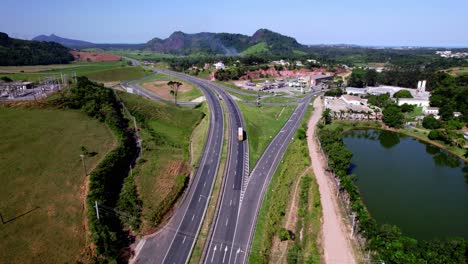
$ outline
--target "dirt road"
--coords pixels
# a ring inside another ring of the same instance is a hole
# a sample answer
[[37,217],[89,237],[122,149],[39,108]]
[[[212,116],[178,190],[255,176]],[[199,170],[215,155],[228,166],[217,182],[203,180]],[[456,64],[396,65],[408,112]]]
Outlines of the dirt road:
[[322,244],[324,252],[325,263],[329,264],[342,263],[356,263],[352,248],[349,239],[351,234],[347,230],[342,220],[342,217],[339,211],[338,202],[336,196],[336,189],[329,175],[325,170],[325,159],[322,154],[316,141],[314,135],[317,123],[321,118],[323,107],[323,102],[318,98],[314,102],[314,110],[312,115],[308,122],[307,141],[311,158],[313,170],[319,186],[320,197],[323,210],[322,229]]

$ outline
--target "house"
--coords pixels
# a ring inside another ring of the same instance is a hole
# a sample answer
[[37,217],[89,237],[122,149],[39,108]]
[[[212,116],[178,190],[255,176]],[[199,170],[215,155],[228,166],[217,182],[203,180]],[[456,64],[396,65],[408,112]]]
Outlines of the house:
[[224,66],[223,62],[218,62],[214,64],[214,66],[216,69],[217,70],[222,70],[220,69],[224,70],[225,68],[225,64]]
[[361,105],[362,102],[363,104],[363,99],[360,98],[355,96],[345,94],[341,96],[341,100],[343,100],[346,104],[355,105]]
[[321,83],[327,82],[331,80],[333,80],[334,76],[332,75],[325,75],[319,74],[315,74],[310,76],[310,84],[311,86],[315,86]]
[[424,106],[422,110],[425,116],[426,115],[432,115],[437,116],[439,113],[439,109],[438,107],[434,107]]

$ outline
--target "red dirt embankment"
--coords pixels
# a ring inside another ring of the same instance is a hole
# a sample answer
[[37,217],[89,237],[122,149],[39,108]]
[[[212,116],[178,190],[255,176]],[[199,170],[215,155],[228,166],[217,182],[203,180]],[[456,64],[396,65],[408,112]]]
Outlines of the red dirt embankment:
[[102,52],[95,52],[75,51],[73,50],[69,52],[74,56],[75,61],[88,62],[104,62],[117,61],[121,60],[121,57],[116,55],[106,53]]

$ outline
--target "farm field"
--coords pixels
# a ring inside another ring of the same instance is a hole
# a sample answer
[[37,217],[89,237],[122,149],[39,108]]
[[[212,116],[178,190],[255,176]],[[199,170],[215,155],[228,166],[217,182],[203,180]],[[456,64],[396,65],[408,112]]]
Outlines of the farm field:
[[9,154],[0,157],[0,179],[2,183],[0,187],[0,212],[3,223],[0,229],[0,258],[8,263],[45,263],[90,262],[90,258],[84,226],[86,212],[83,207],[85,181],[83,164],[80,157],[82,145],[92,152],[96,152],[94,156],[85,158],[88,174],[115,145],[116,141],[111,131],[102,123],[78,111],[69,110],[23,108],[9,108],[1,107],[0,112],[0,131],[0,152]]
[[52,77],[60,78],[62,73],[63,74],[71,76],[76,73],[77,76],[86,76],[90,79],[103,82],[114,81],[119,81],[140,78],[146,75],[148,73],[143,68],[139,67],[128,66],[126,62],[122,61],[115,61],[113,62],[79,62],[63,65],[50,65],[46,66],[42,65],[38,66],[24,66],[0,67],[0,77],[5,76],[15,80],[39,81],[46,77]]
[[[176,107],[171,104],[155,102],[130,94],[119,92],[119,96],[128,108],[131,114],[135,116],[140,127],[140,135],[143,140],[143,154],[138,165],[134,170],[135,180],[139,195],[143,204],[141,233],[148,233],[161,223],[165,214],[170,210],[186,186],[192,168],[190,162],[190,138],[195,128],[203,130],[196,133],[195,144],[203,144],[203,134],[208,123],[203,123],[201,128],[196,126],[203,120],[205,108],[201,107],[193,109]],[[193,158],[197,160],[203,146],[192,146],[198,155]]]

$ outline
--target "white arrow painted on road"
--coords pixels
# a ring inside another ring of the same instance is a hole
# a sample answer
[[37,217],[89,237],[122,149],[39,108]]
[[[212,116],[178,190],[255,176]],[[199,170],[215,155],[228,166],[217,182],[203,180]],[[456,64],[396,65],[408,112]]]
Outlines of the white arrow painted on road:
[[234,263],[234,264],[238,261],[237,260],[238,255],[241,251],[239,247],[238,250],[236,252]]
[[225,261],[225,257],[228,250],[228,248],[226,245],[225,250],[223,257],[223,262],[222,260],[223,264]]
[[216,250],[217,250],[217,247],[216,244],[213,250],[213,253],[211,261],[211,264],[213,262]]

